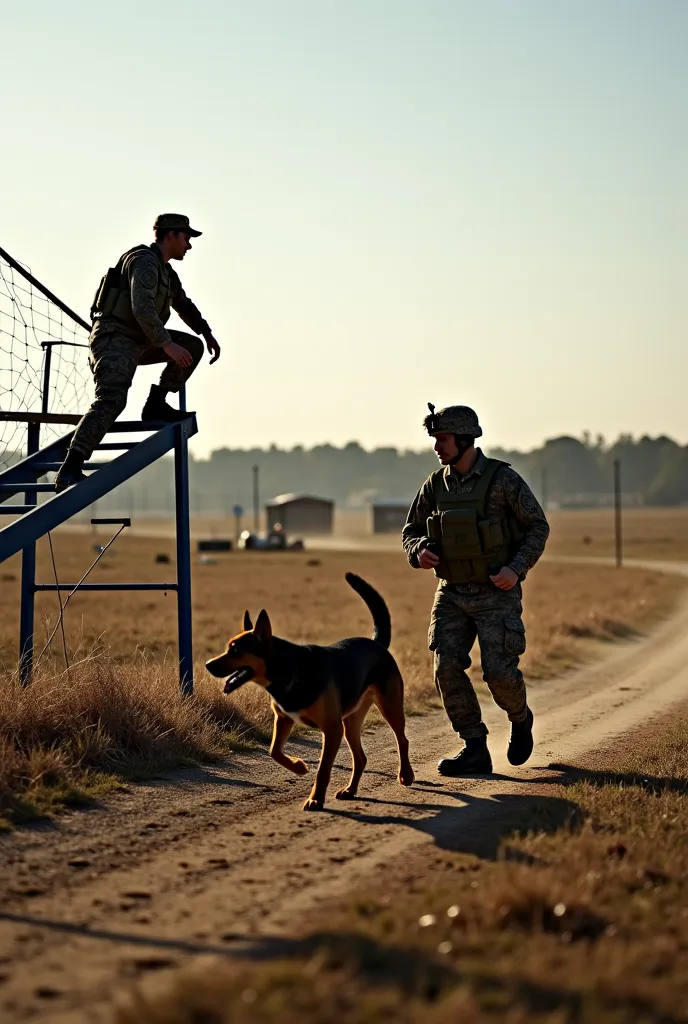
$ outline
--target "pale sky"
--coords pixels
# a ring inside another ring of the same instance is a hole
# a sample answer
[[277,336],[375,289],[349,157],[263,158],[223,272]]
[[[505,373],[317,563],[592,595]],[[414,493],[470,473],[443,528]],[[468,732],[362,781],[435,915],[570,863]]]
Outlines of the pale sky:
[[[199,410],[198,456],[216,447],[323,442],[422,447],[425,404],[467,403],[479,410],[487,444],[526,448],[560,433],[666,433],[688,443],[686,331],[688,208],[688,1],[679,0],[203,0],[154,4],[92,0],[0,0],[0,61],[4,82],[0,143],[0,244],[85,316],[99,279],[125,249],[152,238],[151,224],[159,211],[185,212],[204,233],[177,270],[225,349],[217,365],[202,365],[190,384],[190,405]],[[137,414],[154,372],[146,367],[133,388],[129,412]]]

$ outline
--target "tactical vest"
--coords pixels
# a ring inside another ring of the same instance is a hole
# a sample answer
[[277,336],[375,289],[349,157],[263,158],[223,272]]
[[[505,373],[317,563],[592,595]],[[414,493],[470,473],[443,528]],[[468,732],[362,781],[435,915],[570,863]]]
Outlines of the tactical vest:
[[[136,330],[141,330],[132,309],[129,271],[136,258],[142,253],[151,251],[151,247],[141,244],[123,254],[114,268],[110,268],[99,284],[90,313],[92,320],[95,316],[104,317],[114,317]],[[163,324],[169,319],[172,293],[172,276],[175,272],[160,263],[157,292],[155,298],[155,309]]]
[[472,491],[458,494],[451,493],[446,486],[444,468],[432,473],[432,484],[437,512],[427,520],[427,531],[441,559],[434,571],[437,577],[454,584],[489,582],[489,578],[510,562],[518,549],[523,534],[516,519],[506,514],[496,517],[487,517],[486,506],[489,489],[499,468],[509,464],[487,458],[485,468],[479,476]]

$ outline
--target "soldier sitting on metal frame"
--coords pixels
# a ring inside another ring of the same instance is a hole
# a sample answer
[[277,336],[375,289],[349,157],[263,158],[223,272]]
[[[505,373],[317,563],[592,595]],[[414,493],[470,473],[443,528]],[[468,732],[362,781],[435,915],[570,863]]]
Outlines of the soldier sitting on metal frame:
[[438,411],[431,404],[424,423],[442,467],[428,477],[413,502],[401,537],[411,567],[434,571],[439,580],[429,628],[429,646],[434,655],[435,683],[452,726],[465,745],[456,756],[443,758],[438,765],[440,775],[455,776],[492,773],[492,762],[480,705],[467,671],[471,664],[470,651],[478,637],[483,676],[497,705],[506,712],[512,724],[507,756],[512,765],[525,764],[533,750],[533,715],[528,705],[519,660],[527,645],[522,617],[522,580],[542,555],[550,531],[545,515],[526,482],[506,463],[486,457],[474,441],[483,434],[475,411],[465,406],[451,406]]
[[[55,490],[60,491],[84,479],[82,468],[126,406],[128,392],[138,365],[165,363],[158,385],[152,386],[142,412],[142,420],[161,423],[177,422],[192,414],[172,408],[165,400],[168,392],[179,392],[202,358],[204,346],[197,334],[204,338],[213,364],[220,356],[220,347],[207,323],[196,306],[186,295],[177,274],[170,265],[170,260],[182,260],[192,247],[190,239],[201,235],[183,214],[159,215],[154,224],[155,242],[150,245],[141,244],[126,252],[101,280],[91,309],[92,329],[89,338],[89,361],[95,382],[95,400],[76,428],[67,456],[56,477]],[[168,329],[165,325],[173,308],[194,334]]]

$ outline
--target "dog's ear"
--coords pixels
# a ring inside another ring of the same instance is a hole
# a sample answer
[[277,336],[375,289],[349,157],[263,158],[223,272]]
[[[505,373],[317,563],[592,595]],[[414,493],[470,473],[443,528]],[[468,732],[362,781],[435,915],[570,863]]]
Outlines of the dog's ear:
[[272,630],[270,621],[267,612],[263,609],[259,613],[254,630],[254,635],[264,642],[269,644],[272,639]]
[[253,625],[248,610],[245,610],[243,618],[243,627],[244,631],[249,631],[253,629]]

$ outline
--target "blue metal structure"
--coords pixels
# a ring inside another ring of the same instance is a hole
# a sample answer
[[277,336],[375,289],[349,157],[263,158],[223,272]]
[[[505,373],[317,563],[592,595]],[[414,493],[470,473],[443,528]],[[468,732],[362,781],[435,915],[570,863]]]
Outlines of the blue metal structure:
[[[167,453],[174,451],[177,580],[169,583],[143,583],[83,584],[78,588],[87,591],[174,591],[178,600],[179,687],[186,696],[193,693],[193,666],[189,500],[188,439],[198,431],[194,414],[175,424],[130,421],[116,422],[110,434],[137,433],[147,435],[138,440],[103,440],[97,451],[121,453],[108,461],[92,461],[84,464],[87,479],[55,495],[53,484],[45,481],[45,474],[57,471],[67,453],[73,431],[40,448],[40,424],[77,425],[80,415],[53,415],[48,412],[52,347],[61,341],[44,342],[43,386],[40,412],[0,413],[0,419],[27,423],[26,457],[0,473],[0,514],[18,517],[0,530],[0,563],[21,550],[20,657],[20,677],[23,684],[30,682],[33,665],[34,643],[34,601],[36,592],[74,590],[75,584],[37,584],[35,578],[37,540],[84,509]],[[0,254],[36,288],[86,330],[91,330],[88,325],[0,248]],[[10,504],[6,501],[18,494],[23,494],[23,504]],[[39,503],[38,495],[44,492],[52,494],[49,499]],[[180,408],[186,410],[185,394],[182,389]]]
[[[114,425],[113,432],[145,432],[149,435],[137,442],[103,442],[104,450],[122,449],[122,453],[110,461],[86,463],[84,468],[88,474],[86,480],[58,494],[54,493],[53,485],[39,480],[46,473],[56,471],[64,458],[72,436],[71,432],[42,449],[38,448],[40,424],[45,414],[21,414],[28,427],[27,457],[0,474],[0,514],[16,515],[17,519],[0,530],[0,563],[21,550],[22,560],[20,623],[20,676],[25,685],[30,681],[33,661],[34,599],[36,592],[50,590],[73,590],[74,584],[36,584],[35,579],[35,546],[37,540],[170,451],[174,451],[175,469],[177,580],[166,584],[132,583],[81,585],[83,590],[169,590],[177,593],[180,686],[185,694],[193,693],[193,665],[191,599],[191,563],[188,484],[188,439],[198,431],[194,415],[176,424],[157,424],[125,421]],[[24,505],[6,504],[5,500],[22,491],[24,495]],[[53,492],[48,500],[38,504],[37,495],[41,492]]]

